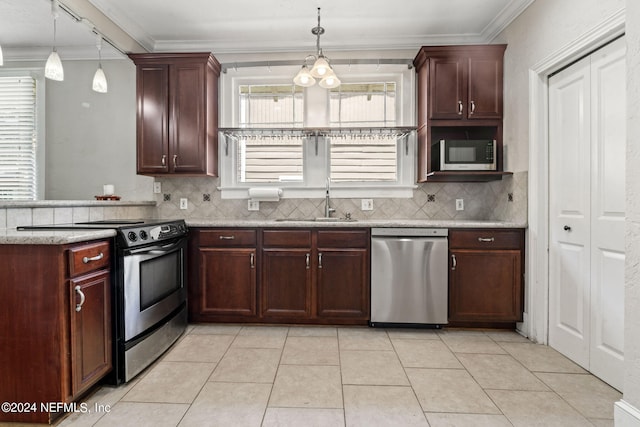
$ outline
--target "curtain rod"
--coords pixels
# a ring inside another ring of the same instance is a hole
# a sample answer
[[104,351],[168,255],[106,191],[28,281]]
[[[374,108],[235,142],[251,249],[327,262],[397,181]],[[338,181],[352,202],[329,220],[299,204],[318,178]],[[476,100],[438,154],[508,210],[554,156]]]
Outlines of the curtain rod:
[[[221,64],[221,70],[224,74],[230,69],[234,70],[238,68],[255,67],[288,66],[303,64],[298,60],[276,60],[274,61],[259,61],[237,62],[225,63]],[[413,59],[334,59],[330,61],[331,65],[357,65],[361,64],[384,65],[392,64],[401,65],[407,65],[408,69],[413,69]]]

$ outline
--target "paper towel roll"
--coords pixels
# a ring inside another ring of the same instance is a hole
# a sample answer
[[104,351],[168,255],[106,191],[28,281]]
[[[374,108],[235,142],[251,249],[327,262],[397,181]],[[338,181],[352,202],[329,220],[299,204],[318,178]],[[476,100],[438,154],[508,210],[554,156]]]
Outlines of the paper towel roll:
[[254,201],[279,201],[280,197],[282,194],[282,189],[274,187],[261,187],[257,188],[251,188],[248,190],[249,198]]

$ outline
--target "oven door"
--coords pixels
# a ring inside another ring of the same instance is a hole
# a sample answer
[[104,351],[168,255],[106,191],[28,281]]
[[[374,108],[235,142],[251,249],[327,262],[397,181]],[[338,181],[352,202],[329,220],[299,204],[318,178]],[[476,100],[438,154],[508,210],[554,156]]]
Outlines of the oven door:
[[123,257],[124,277],[124,338],[127,342],[149,329],[168,316],[184,303],[186,299],[185,260],[187,238],[181,238],[170,242],[124,251]]

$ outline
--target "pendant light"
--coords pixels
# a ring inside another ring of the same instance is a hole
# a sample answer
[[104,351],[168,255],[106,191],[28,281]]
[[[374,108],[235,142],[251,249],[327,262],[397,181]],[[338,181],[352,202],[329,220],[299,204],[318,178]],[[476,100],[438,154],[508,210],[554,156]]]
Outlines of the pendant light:
[[[299,86],[308,87],[312,86],[316,83],[316,79],[320,80],[320,86],[324,88],[333,88],[337,87],[342,83],[336,75],[331,66],[328,58],[324,56],[320,44],[320,36],[325,32],[324,28],[320,26],[320,8],[318,8],[318,25],[311,29],[312,34],[316,35],[316,55],[311,55],[307,56],[301,69],[294,78],[294,83]],[[308,68],[307,61],[313,59],[314,63],[311,69]]]
[[60,81],[64,81],[64,70],[59,56],[56,50],[56,24],[59,13],[59,7],[58,0],[52,0],[51,10],[53,18],[53,22],[54,34],[52,51],[47,60],[45,67],[45,77],[52,80]]
[[100,93],[107,93],[108,87],[106,77],[101,64],[101,58],[102,36],[99,34],[97,34],[96,42],[96,46],[98,51],[99,61],[98,68],[95,73],[92,86],[93,90]]

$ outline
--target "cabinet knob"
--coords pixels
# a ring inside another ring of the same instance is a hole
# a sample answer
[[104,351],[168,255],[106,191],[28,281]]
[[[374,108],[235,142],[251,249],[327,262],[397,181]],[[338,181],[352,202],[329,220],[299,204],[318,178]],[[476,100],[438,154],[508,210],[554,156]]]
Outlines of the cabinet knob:
[[566,225],[562,228],[566,231],[570,231],[572,230],[570,226]]

